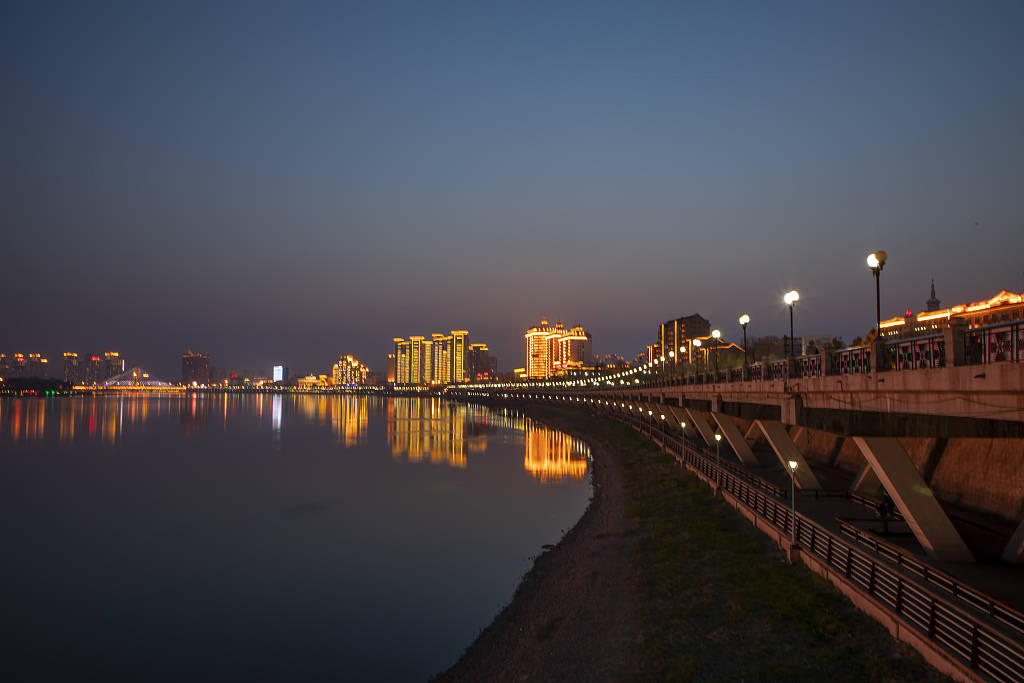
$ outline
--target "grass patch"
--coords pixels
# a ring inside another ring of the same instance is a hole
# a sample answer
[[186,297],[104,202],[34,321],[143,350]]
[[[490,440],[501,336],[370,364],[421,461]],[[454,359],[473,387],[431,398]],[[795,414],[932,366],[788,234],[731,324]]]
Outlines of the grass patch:
[[802,566],[791,566],[777,547],[697,478],[680,467],[673,457],[622,424],[556,409],[559,421],[607,446],[622,468],[630,514],[639,527],[633,553],[635,592],[642,620],[638,642],[645,664],[636,674],[636,680],[680,681],[703,680],[948,681],[914,651],[892,638],[882,626],[858,610],[834,587]]

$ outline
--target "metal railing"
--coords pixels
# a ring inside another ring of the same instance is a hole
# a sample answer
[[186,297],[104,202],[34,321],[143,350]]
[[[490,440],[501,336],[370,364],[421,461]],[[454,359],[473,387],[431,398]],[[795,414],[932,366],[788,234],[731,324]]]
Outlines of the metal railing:
[[892,370],[901,370],[944,367],[946,363],[945,341],[942,334],[895,340],[886,344],[886,359],[887,367]]
[[1024,361],[1024,324],[1020,320],[1015,322],[990,325],[967,330],[965,341],[965,360],[967,364],[986,364],[1005,361],[1018,362]]

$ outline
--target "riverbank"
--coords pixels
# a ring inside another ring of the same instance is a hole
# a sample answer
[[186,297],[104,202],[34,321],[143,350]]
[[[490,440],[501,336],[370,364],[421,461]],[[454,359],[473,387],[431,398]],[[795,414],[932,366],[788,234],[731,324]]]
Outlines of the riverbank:
[[539,556],[510,603],[450,669],[438,675],[437,681],[608,680],[846,680],[855,681],[947,680],[825,582],[802,567],[787,564],[781,552],[704,485],[646,439],[620,424],[569,410],[546,408],[530,412],[535,418],[590,442],[593,455],[594,497],[583,517],[555,548]]

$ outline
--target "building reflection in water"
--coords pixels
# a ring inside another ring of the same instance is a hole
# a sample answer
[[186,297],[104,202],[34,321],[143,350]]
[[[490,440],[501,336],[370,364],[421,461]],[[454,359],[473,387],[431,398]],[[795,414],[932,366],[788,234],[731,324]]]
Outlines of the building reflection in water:
[[481,454],[486,451],[488,436],[499,429],[524,433],[525,446],[524,469],[543,483],[553,483],[567,479],[580,479],[586,474],[589,460],[589,449],[583,442],[531,420],[518,413],[502,410],[490,410],[481,406],[449,402],[445,400],[395,397],[387,402],[387,434],[393,457],[399,460],[404,455],[409,463],[428,462],[462,468],[467,466],[467,454]]
[[98,440],[112,445],[131,427],[144,425],[152,416],[178,421],[186,438],[208,428],[211,417],[225,429],[232,420],[254,419],[263,425],[268,416],[273,434],[279,435],[286,420],[297,419],[331,428],[339,445],[350,448],[366,441],[371,415],[386,415],[386,439],[394,459],[466,468],[468,457],[486,452],[489,438],[499,430],[523,433],[525,445],[524,469],[543,483],[584,477],[590,455],[585,443],[535,422],[514,411],[491,409],[433,398],[387,398],[351,395],[229,394],[148,395],[134,394],[48,398],[13,398],[0,401],[0,437],[9,437],[11,441],[45,439],[47,427],[61,443],[69,444],[79,440]]

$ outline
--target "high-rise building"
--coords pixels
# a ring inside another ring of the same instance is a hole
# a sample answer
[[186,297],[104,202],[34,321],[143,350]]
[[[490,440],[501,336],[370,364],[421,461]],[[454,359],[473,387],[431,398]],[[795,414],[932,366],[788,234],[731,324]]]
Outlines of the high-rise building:
[[469,346],[468,357],[469,379],[472,381],[478,381],[491,379],[497,376],[497,359],[493,356],[489,355],[489,350],[486,344],[480,343],[476,343]]
[[190,348],[186,353],[182,355],[182,360],[181,383],[187,386],[198,385],[208,385],[210,382],[210,357],[193,351]]
[[412,336],[407,339],[394,337],[395,349],[395,384],[443,384],[468,381],[466,357],[469,331],[455,330],[448,335],[434,332],[429,340],[422,336]]
[[37,353],[28,354],[27,366],[28,376],[33,377],[44,378],[48,377],[48,359]]
[[396,382],[396,354],[394,353],[387,354],[386,370],[386,374],[385,378],[386,382],[392,384]]
[[103,359],[97,355],[89,355],[86,360],[83,375],[83,384],[90,385],[96,385],[103,381],[104,377],[103,370]]
[[[272,369],[272,378],[274,382],[287,382],[289,379],[289,367],[282,365],[275,365]],[[214,380],[212,370],[211,372],[211,381]]]
[[581,325],[566,329],[560,320],[552,328],[546,319],[542,319],[540,325],[529,328],[525,333],[526,349],[526,377],[530,379],[541,379],[582,367],[591,361],[591,336]]
[[109,351],[104,353],[101,382],[124,372],[126,368],[125,361],[118,352]]
[[82,385],[84,378],[83,365],[76,352],[64,352],[64,380],[74,385]]
[[452,330],[451,335],[453,340],[452,347],[452,382],[459,383],[467,381],[466,366],[467,338],[470,332],[463,330]]
[[337,386],[357,386],[366,384],[366,381],[369,374],[369,367],[354,358],[350,353],[343,356],[339,356],[339,360],[335,364],[332,369],[332,377],[333,383]]

